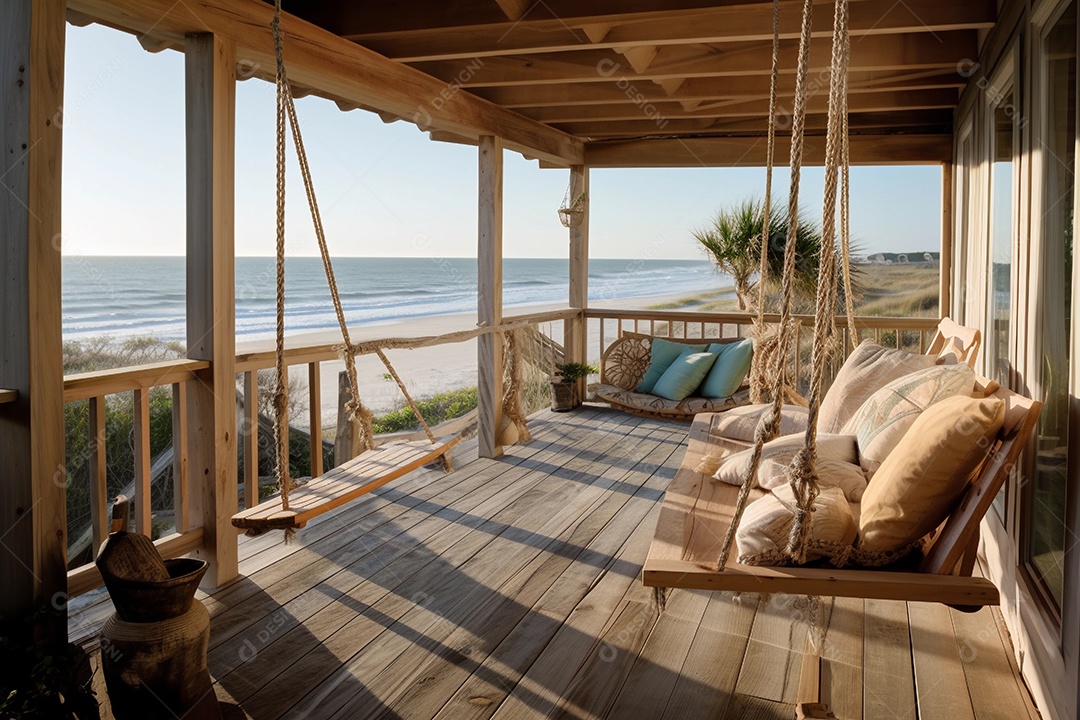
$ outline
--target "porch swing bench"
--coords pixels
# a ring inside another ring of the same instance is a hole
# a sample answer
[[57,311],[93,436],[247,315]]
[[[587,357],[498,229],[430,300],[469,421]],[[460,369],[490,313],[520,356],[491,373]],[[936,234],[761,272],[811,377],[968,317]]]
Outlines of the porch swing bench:
[[294,530],[302,528],[311,520],[424,466],[435,462],[447,454],[463,437],[458,435],[434,445],[426,441],[394,442],[366,451],[349,461],[302,485],[296,487],[290,492],[288,510],[272,499],[242,511],[231,517],[233,526],[256,534],[271,530]]
[[[1035,428],[1042,404],[998,386],[988,397],[1000,398],[1006,402],[1005,424],[988,453],[988,458],[947,519],[937,530],[916,569],[842,569],[823,564],[812,566],[755,566],[739,564],[732,555],[721,570],[717,564],[723,538],[732,521],[739,487],[716,481],[696,468],[710,450],[712,415],[698,415],[690,429],[687,453],[665,496],[653,540],[643,568],[643,584],[660,589],[675,588],[934,602],[965,608],[999,604],[999,591],[990,580],[972,575],[979,538],[979,525]],[[997,384],[981,378],[979,383],[987,392]],[[750,494],[753,500],[765,493],[759,489]]]

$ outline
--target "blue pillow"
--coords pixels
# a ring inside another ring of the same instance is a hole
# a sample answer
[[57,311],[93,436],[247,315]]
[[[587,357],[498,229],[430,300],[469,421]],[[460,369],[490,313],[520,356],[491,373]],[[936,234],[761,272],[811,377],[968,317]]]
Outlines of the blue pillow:
[[665,372],[684,350],[691,349],[695,352],[704,352],[708,344],[694,344],[678,343],[654,337],[651,344],[651,363],[642,380],[636,388],[636,392],[652,393],[657,382]]
[[709,372],[718,357],[717,353],[707,352],[699,352],[691,348],[683,351],[673,363],[667,369],[656,383],[652,394],[674,401],[681,401],[697,389]]
[[716,344],[711,344],[707,351],[717,353],[718,357],[701,386],[700,394],[707,398],[727,398],[734,394],[742,384],[749,371],[753,355],[753,340],[748,338],[739,342]]

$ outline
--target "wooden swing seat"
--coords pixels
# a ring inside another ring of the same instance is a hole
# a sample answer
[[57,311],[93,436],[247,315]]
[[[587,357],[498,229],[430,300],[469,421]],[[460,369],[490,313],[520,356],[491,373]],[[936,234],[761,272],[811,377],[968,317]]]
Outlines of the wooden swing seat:
[[362,453],[357,457],[290,491],[288,511],[282,509],[280,500],[270,499],[233,516],[231,520],[234,527],[258,532],[274,530],[303,528],[309,520],[355,499],[440,458],[462,439],[460,435],[436,445],[426,441],[393,442]]
[[[934,602],[967,607],[999,604],[999,591],[987,578],[972,577],[981,521],[1036,427],[1041,404],[1000,387],[989,392],[996,384],[980,378],[979,384],[989,395],[1006,400],[1006,424],[978,475],[947,520],[940,526],[917,572],[882,569],[838,569],[827,565],[807,567],[764,567],[738,564],[734,551],[723,572],[716,565],[727,528],[731,522],[739,488],[717,481],[695,469],[709,450],[712,416],[698,416],[692,424],[686,455],[664,498],[653,541],[643,568],[643,585],[659,588],[676,588]],[[752,500],[764,493],[755,489]]]

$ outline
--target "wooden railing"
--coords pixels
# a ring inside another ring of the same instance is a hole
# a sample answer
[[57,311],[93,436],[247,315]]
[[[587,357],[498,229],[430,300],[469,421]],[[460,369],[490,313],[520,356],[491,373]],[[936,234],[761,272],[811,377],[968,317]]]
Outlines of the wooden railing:
[[[171,385],[172,403],[174,505],[175,528],[173,532],[154,541],[165,558],[178,557],[202,547],[202,529],[192,509],[187,468],[187,396],[185,384],[195,379],[195,373],[210,366],[208,362],[180,359],[135,367],[69,375],[64,380],[64,402],[88,401],[89,411],[88,451],[91,536],[91,553],[94,558],[109,529],[109,501],[107,484],[106,429],[106,396],[128,392],[133,393],[133,435],[135,531],[152,537],[150,426],[150,389]],[[95,565],[90,563],[68,571],[68,593],[74,596],[100,585],[101,579]]]
[[[589,362],[597,365],[608,347],[626,331],[662,337],[701,338],[747,337],[757,317],[751,313],[705,313],[689,311],[656,311],[589,309],[585,313],[590,341],[588,354]],[[855,317],[856,343],[869,338],[881,344],[918,353],[925,352],[931,342],[938,322],[937,318],[907,317]],[[795,319],[798,327],[796,347],[789,361],[789,372],[801,392],[806,390],[804,383],[809,368],[814,322],[813,315],[796,315]],[[834,357],[828,379],[829,383],[853,346],[845,317],[837,317],[836,322],[843,349]],[[779,314],[765,314],[765,322],[774,324],[779,322]]]
[[[183,556],[202,547],[201,517],[194,513],[189,495],[187,394],[184,385],[210,366],[210,362],[182,359],[133,367],[76,374],[65,377],[64,402],[89,401],[88,452],[92,556],[108,533],[109,511],[106,454],[105,412],[107,396],[130,392],[134,401],[133,428],[135,532],[152,535],[150,428],[149,392],[153,387],[172,386],[173,460],[175,531],[155,541],[164,558]],[[235,364],[241,388],[242,421],[237,433],[245,462],[241,478],[245,508],[259,503],[259,434],[258,371],[275,366],[275,354],[271,343],[237,353]],[[306,366],[307,372],[312,476],[323,474],[321,363],[340,360],[339,344],[318,344],[287,347],[284,356],[288,367]],[[363,338],[360,354],[372,353],[378,347],[395,346],[431,347],[470,340],[480,331],[467,329],[430,337]],[[504,317],[502,327],[538,327],[581,316],[578,310],[561,310]],[[92,562],[68,571],[69,595],[75,596],[101,585],[100,575]],[[16,399],[14,391],[0,391],[0,403]]]

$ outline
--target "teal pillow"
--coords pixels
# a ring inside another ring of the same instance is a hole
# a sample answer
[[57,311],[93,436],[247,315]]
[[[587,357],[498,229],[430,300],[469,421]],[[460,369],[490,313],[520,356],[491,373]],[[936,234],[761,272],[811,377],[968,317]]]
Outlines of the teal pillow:
[[717,353],[695,351],[692,347],[683,351],[664,373],[656,383],[652,394],[674,401],[681,401],[697,389],[712,367],[718,357]]
[[708,348],[709,352],[717,353],[718,357],[701,386],[700,394],[707,398],[727,398],[734,394],[742,384],[749,371],[753,355],[753,340],[748,338],[738,342],[719,344],[711,344]]
[[651,344],[651,363],[642,380],[636,388],[636,392],[652,393],[657,382],[666,371],[685,349],[691,349],[695,352],[704,352],[708,344],[692,344],[678,343],[654,337]]

